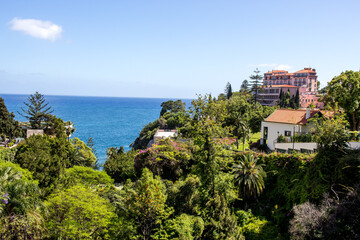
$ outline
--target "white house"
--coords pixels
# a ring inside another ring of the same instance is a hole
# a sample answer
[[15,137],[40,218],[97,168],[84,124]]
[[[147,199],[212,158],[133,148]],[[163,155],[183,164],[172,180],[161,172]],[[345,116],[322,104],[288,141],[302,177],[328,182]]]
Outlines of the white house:
[[[293,136],[294,132],[299,133],[309,133],[312,128],[312,124],[307,121],[316,115],[320,115],[331,116],[333,112],[318,110],[302,109],[298,110],[286,109],[277,109],[267,118],[261,123],[261,133],[262,143],[266,143],[271,150],[275,150],[275,144],[278,136],[282,135],[286,137],[290,137]],[[307,144],[303,144],[304,146]]]
[[153,141],[155,142],[161,139],[169,138],[173,138],[177,136],[177,134],[178,134],[176,129],[158,129],[154,136]]

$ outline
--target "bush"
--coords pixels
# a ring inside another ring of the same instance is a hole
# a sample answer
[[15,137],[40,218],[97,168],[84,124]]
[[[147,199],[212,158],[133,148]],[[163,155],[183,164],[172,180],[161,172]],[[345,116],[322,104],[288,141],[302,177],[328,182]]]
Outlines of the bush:
[[51,195],[45,203],[48,208],[47,222],[46,223],[49,229],[51,238],[62,239],[109,239],[108,231],[113,218],[117,218],[112,207],[106,200],[100,197],[89,188],[77,185],[56,194]]
[[135,160],[135,168],[138,173],[141,173],[142,169],[146,167],[155,174],[161,176],[161,178],[171,180],[173,181],[178,179],[182,175],[190,170],[190,158],[191,160],[190,152],[185,144],[181,142],[175,141],[168,139],[164,139],[166,140],[161,140],[147,149],[141,151],[136,155]]
[[137,152],[135,151],[131,151],[125,152],[123,147],[117,148],[112,148],[114,147],[107,149],[107,155],[108,157],[104,165],[104,169],[107,174],[118,183],[123,182],[124,182],[128,179],[135,180],[134,158]]
[[279,231],[272,223],[268,221],[263,218],[255,216],[252,214],[251,210],[246,211],[242,210],[238,210],[240,211],[236,211],[236,215],[238,218],[239,225],[241,229],[242,234],[246,237],[244,238],[248,240],[276,239],[280,239],[280,235],[279,237],[278,234]]
[[15,156],[18,149],[17,147],[13,148],[8,148],[0,147],[0,160],[12,162],[14,162]]
[[315,142],[315,138],[313,134],[309,133],[305,133],[303,134],[295,134],[295,136],[291,138],[293,142],[295,138],[295,142]]
[[286,143],[287,141],[287,140],[283,135],[279,135],[277,139],[277,142],[280,143]]

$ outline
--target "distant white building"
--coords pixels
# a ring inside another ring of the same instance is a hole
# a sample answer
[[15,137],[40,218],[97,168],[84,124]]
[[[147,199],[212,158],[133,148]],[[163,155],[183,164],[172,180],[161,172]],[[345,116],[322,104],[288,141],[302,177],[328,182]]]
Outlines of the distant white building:
[[158,129],[155,134],[153,138],[154,143],[155,142],[161,139],[169,138],[173,138],[177,136],[178,134],[177,130],[175,129]]
[[44,134],[44,130],[42,129],[26,129],[26,138],[28,138],[33,135],[39,135],[43,136]]
[[275,146],[277,138],[281,135],[289,138],[294,135],[294,131],[298,134],[309,133],[313,127],[312,124],[309,124],[308,120],[312,118],[316,115],[320,116],[324,115],[328,117],[333,115],[333,112],[318,110],[302,109],[298,110],[284,109],[277,109],[267,118],[261,123],[261,137],[262,143],[266,143],[270,150],[275,150],[276,146]]

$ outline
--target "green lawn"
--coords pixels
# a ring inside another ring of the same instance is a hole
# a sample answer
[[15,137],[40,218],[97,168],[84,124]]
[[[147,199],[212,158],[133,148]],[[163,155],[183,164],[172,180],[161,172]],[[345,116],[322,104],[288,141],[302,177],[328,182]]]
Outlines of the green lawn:
[[[257,142],[261,137],[261,132],[257,132],[259,133],[250,134],[250,137],[249,141],[252,142]],[[239,142],[239,148],[237,150],[243,151],[243,149],[249,149],[249,142],[247,141],[245,142],[245,146],[243,146],[242,141],[241,139]],[[234,149],[236,149],[236,145],[235,144]]]

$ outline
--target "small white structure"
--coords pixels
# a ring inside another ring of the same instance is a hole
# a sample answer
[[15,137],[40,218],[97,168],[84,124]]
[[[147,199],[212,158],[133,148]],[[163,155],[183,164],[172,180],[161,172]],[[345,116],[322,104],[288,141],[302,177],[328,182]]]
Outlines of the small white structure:
[[161,139],[169,138],[173,138],[177,136],[178,134],[177,130],[175,129],[158,129],[153,138],[153,141],[156,142]]
[[[290,137],[294,135],[294,132],[298,134],[305,133],[309,133],[313,127],[311,123],[307,121],[317,115],[321,116],[324,115],[328,117],[332,116],[333,112],[318,110],[302,109],[298,110],[286,109],[277,109],[267,118],[261,123],[261,142],[267,144],[270,150],[275,150],[276,146],[275,146],[277,138],[281,135],[285,137]],[[313,150],[313,145],[312,147],[308,150]]]
[[39,135],[43,136],[44,132],[44,130],[42,129],[26,129],[26,138],[28,138],[33,135]]

